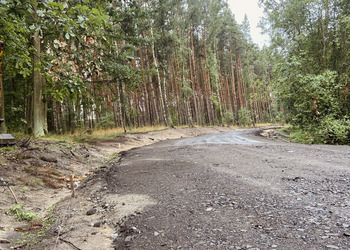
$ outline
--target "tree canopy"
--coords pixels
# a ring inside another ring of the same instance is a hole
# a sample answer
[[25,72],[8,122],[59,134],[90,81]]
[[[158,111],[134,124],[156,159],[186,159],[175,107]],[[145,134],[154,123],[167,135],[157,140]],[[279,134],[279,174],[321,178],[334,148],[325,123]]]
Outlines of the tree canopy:
[[285,120],[306,129],[315,130],[323,141],[335,143],[348,143],[350,137],[349,114],[349,31],[349,3],[345,0],[282,0],[278,1],[260,0],[266,15],[264,22],[265,31],[271,35],[271,47],[260,48],[252,42],[248,18],[241,24],[237,23],[226,1],[210,0],[151,0],[145,1],[127,0],[119,1],[63,0],[58,1],[42,0],[0,0],[0,40],[5,41],[5,52],[2,58],[3,64],[6,120],[8,129],[23,131],[39,136],[49,132],[60,133],[73,132],[77,129],[123,127],[126,132],[127,128],[163,124],[167,126],[190,125],[214,125],[235,124],[242,125]]
[[350,58],[350,2],[345,0],[337,0],[333,1],[327,0],[305,0],[301,1],[291,0],[276,1],[262,0],[261,3],[265,8],[266,17],[265,26],[272,36],[272,47],[274,60],[273,75],[273,85],[278,102],[285,111],[287,121],[304,129],[313,131],[318,140],[329,143],[350,143],[350,118],[349,114],[350,102],[349,94]]
[[257,60],[267,60],[264,54],[252,42],[249,34],[249,24],[246,20],[243,26],[238,25],[226,2],[209,0],[203,1],[190,0],[186,1],[85,1],[66,0],[58,1],[40,0],[13,1],[1,0],[0,38],[7,44],[4,56],[4,82],[7,126],[11,130],[24,130],[39,136],[48,131],[59,133],[72,132],[78,128],[121,126],[125,128],[137,126],[164,124],[169,126],[184,125],[244,124],[273,119],[271,107],[271,89],[268,76],[268,64]]

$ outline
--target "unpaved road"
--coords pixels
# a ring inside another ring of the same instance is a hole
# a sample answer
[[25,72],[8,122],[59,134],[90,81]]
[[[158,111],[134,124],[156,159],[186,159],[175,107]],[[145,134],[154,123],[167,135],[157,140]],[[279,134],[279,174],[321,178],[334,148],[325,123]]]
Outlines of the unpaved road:
[[151,202],[142,213],[133,215],[126,220],[114,244],[116,249],[350,249],[350,183],[349,179],[350,169],[350,148],[346,146],[331,146],[309,145],[273,141],[255,135],[257,130],[242,130],[162,142],[126,152],[118,165],[107,172],[108,182],[108,189],[121,195],[137,195],[148,198]]
[[[112,160],[97,173],[83,183],[82,187],[77,190],[77,198],[67,200],[56,206],[56,214],[60,214],[61,218],[50,239],[43,241],[41,246],[58,250],[71,248],[82,249],[220,249],[350,249],[350,146],[332,146],[308,145],[271,140],[257,135],[260,129],[248,129],[159,142],[148,146],[123,152],[118,162]],[[87,211],[93,211],[93,215],[87,215]]]

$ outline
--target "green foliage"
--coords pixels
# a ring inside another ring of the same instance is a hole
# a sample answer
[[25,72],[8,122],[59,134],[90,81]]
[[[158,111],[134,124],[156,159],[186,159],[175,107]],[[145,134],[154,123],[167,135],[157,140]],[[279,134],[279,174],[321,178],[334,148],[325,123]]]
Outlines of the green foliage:
[[[47,114],[48,130],[60,133],[73,132],[78,128],[110,128],[117,125],[125,127],[137,126],[141,123],[152,124],[167,123],[171,125],[189,123],[205,123],[232,122],[232,101],[238,98],[231,95],[231,91],[237,88],[238,82],[243,86],[239,97],[244,100],[236,108],[235,113],[247,103],[255,80],[261,80],[255,91],[254,104],[259,103],[266,114],[271,99],[269,86],[267,51],[262,52],[251,42],[248,19],[242,26],[237,24],[227,2],[214,0],[172,1],[81,1],[73,0],[61,1],[1,0],[0,5],[0,39],[5,41],[6,47],[4,62],[4,78],[7,124],[12,131],[20,130],[33,131],[33,72],[40,71],[43,77],[44,87],[42,94],[43,103],[47,106]],[[31,38],[35,35],[39,35],[42,50],[40,55],[36,55]],[[34,67],[33,59],[40,56],[40,62]]]
[[15,216],[15,220],[18,221],[31,221],[35,219],[39,219],[40,217],[39,215],[32,212],[24,212],[21,205],[16,205],[12,207],[7,211],[6,210],[6,214],[10,214]]
[[208,64],[208,68],[210,78],[210,82],[213,88],[216,88],[219,80],[218,64],[216,59],[216,55],[213,53],[209,53]]
[[106,129],[114,127],[115,124],[114,123],[113,116],[114,118],[113,113],[109,112],[106,112],[105,114],[101,116],[99,124],[98,123],[99,128]]
[[346,144],[350,145],[350,118],[347,116],[341,119],[335,119],[335,118],[331,116],[326,116],[328,117],[323,118],[320,124],[319,129],[318,137],[322,140],[323,143],[334,144]]
[[272,49],[274,54],[273,81],[277,103],[285,111],[286,121],[308,132],[315,142],[338,144],[349,144],[348,113],[350,109],[349,94],[349,85],[350,69],[349,65],[343,63],[350,59],[349,25],[349,2],[344,0],[335,1],[317,0],[305,0],[301,1],[289,0],[280,3],[270,0],[261,0],[267,15],[265,26],[270,32],[272,40]]
[[[43,52],[40,56],[40,63],[36,70],[40,70],[45,78],[46,82],[43,98],[46,102],[52,98],[57,101],[68,100],[75,103],[84,98],[90,96],[92,100],[95,94],[91,90],[91,86],[94,80],[105,82],[122,82],[135,89],[140,81],[140,70],[132,67],[129,62],[135,59],[136,48],[134,44],[140,41],[136,32],[139,20],[144,16],[139,5],[132,2],[125,3],[121,6],[116,6],[108,1],[97,2],[89,1],[33,1],[0,1],[0,39],[5,42],[5,51],[3,59],[4,83],[6,91],[6,100],[13,100],[6,103],[8,126],[13,131],[21,129],[26,126],[30,126],[30,112],[29,107],[31,103],[32,87],[30,83],[32,79],[34,53],[30,38],[35,32],[39,32],[42,44]],[[129,43],[122,47],[121,41]],[[25,111],[28,116],[23,116]]]
[[188,98],[193,96],[193,91],[191,87],[189,85],[189,81],[185,81],[183,84],[182,89],[182,91],[185,97]]
[[234,122],[234,116],[232,112],[228,111],[224,113],[223,116],[223,123],[226,124],[233,124]]
[[23,117],[22,115],[23,113],[24,112],[22,107],[20,106],[17,107],[13,106],[12,107],[8,107],[8,111],[10,111],[6,113],[6,123],[7,127],[12,133],[15,132],[19,132],[23,131],[24,126],[28,123],[27,122]]
[[220,108],[218,98],[216,94],[214,92],[211,97],[210,98],[210,99],[212,102],[217,112],[218,111],[219,111]]
[[344,105],[346,105],[339,94],[344,88],[344,84],[337,81],[338,77],[336,72],[327,70],[318,75],[303,73],[302,63],[296,60],[288,63],[286,68],[281,67],[278,76],[275,81],[275,90],[280,103],[287,109],[285,113],[288,122],[310,131],[311,131],[316,141],[322,140],[325,143],[340,144],[345,144],[349,143],[349,127],[348,119],[344,114]]
[[11,146],[7,146],[5,147],[0,147],[0,152],[13,152],[15,149],[16,148]]
[[282,129],[288,132],[287,133],[290,135],[290,139],[294,142],[304,143],[309,144],[322,143],[317,136],[317,135],[314,131],[305,129],[303,128],[302,130],[300,127],[296,126],[292,126],[290,127]]
[[248,126],[252,124],[253,123],[251,115],[251,112],[248,110],[244,108],[243,108],[241,109],[240,109],[238,113],[239,115],[239,124],[242,126]]
[[16,243],[23,246],[24,244],[26,247],[26,249],[36,249],[38,248],[38,244],[46,237],[47,237],[50,230],[55,223],[57,223],[57,219],[54,214],[55,206],[52,206],[47,209],[48,214],[42,223],[43,227],[38,231],[32,232],[23,233],[21,239]]

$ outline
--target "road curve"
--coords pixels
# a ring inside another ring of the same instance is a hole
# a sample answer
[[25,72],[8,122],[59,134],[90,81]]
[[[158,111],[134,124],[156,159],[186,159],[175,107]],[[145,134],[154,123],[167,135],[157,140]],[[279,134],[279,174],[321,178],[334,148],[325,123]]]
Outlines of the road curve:
[[187,145],[210,144],[233,144],[250,145],[262,143],[262,142],[248,137],[252,131],[248,130],[238,130],[236,131],[223,132],[219,133],[207,134],[195,137],[191,137],[178,140],[175,143],[176,146]]
[[350,249],[350,183],[349,179],[350,169],[350,146],[325,146],[280,142],[266,139],[256,135],[257,129],[250,129],[161,142],[145,147],[131,150],[123,154],[120,162],[106,173],[109,195],[132,195],[146,197],[153,201],[140,212],[126,218],[119,231],[119,235],[114,242],[115,249],[308,249]]

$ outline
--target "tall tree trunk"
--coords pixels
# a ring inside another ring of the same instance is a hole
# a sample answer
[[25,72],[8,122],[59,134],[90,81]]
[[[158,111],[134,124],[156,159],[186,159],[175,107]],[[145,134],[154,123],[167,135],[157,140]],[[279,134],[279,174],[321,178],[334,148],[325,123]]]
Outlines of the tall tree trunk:
[[[155,48],[154,43],[152,40],[151,46],[153,57],[153,62],[156,70],[158,83],[159,90],[160,104],[163,114],[163,118],[166,126],[168,126],[168,121],[166,112],[164,102],[163,93],[161,85],[162,85],[160,77],[160,75],[158,67],[157,59],[155,53]],[[153,29],[152,27],[150,28],[151,34],[151,38],[153,38]]]
[[[219,84],[221,77],[220,66],[219,64],[218,71],[219,77],[219,81],[216,81],[216,92],[218,100],[219,110],[221,121],[222,122],[223,115],[222,108],[222,100],[221,100]],[[219,61],[218,54],[217,46],[218,45],[214,44],[215,50],[215,57],[217,62],[216,63]]]
[[141,45],[139,45],[140,66],[141,67],[142,75],[142,87],[143,95],[142,102],[144,110],[143,113],[144,113],[143,116],[145,116],[146,124],[151,125],[151,111],[150,107],[149,92],[148,94],[146,79],[144,69],[145,69],[144,65],[144,61],[143,56]]
[[202,38],[204,46],[204,59],[205,61],[203,83],[205,91],[204,92],[204,96],[206,101],[207,107],[208,117],[210,126],[211,125],[215,125],[215,121],[214,114],[213,106],[212,102],[210,98],[212,94],[210,82],[210,75],[208,71],[208,59],[207,54],[206,35],[206,22],[204,23],[203,34],[203,38]]
[[59,123],[59,108],[58,101],[57,101],[53,99],[53,111],[54,129],[55,133],[59,133],[60,132]]
[[119,94],[120,112],[120,117],[121,123],[125,134],[126,132],[126,117],[125,102],[123,86],[123,85],[120,81],[119,85],[119,89],[118,90]]
[[228,79],[228,77],[225,77],[226,91],[226,101],[227,103],[226,108],[227,106],[229,110],[231,115],[232,121],[233,123],[234,119],[234,115],[233,110],[232,100],[230,92],[229,84]]
[[[33,76],[33,133],[35,137],[40,137],[45,135],[45,128],[47,127],[45,123],[45,105],[43,101],[43,78],[40,69],[39,70],[41,51],[41,41],[39,31],[36,31],[33,37],[32,41],[34,49],[34,53],[33,68],[34,69]],[[38,21],[38,17],[36,11],[37,7],[34,5],[34,19]]]
[[[4,98],[3,81],[2,66],[2,62],[1,58],[3,53],[4,46],[4,42],[2,41],[0,41],[0,47],[1,45],[0,52],[0,118],[5,119]],[[1,125],[1,131],[2,133],[6,132],[6,126],[4,121]]]
[[166,72],[164,68],[163,71],[163,80],[162,82],[164,99],[165,111],[165,115],[167,119],[167,123],[166,124],[167,126],[171,125],[172,127],[172,124],[169,124],[169,111],[168,100],[169,102],[168,98],[166,86]]
[[[150,93],[150,97],[151,101],[150,100],[150,105],[152,112],[153,116],[151,117],[153,118],[151,121],[153,125],[154,123],[154,117],[155,119],[157,124],[159,124],[159,114],[157,105],[155,92],[153,87],[151,74],[149,72],[148,75],[148,79],[147,83],[148,93]],[[144,47],[144,51],[146,64],[147,69],[149,69],[150,71],[151,68],[148,56],[146,47]]]
[[239,101],[239,109],[245,108],[244,107],[243,92],[242,88],[241,73],[241,67],[240,62],[236,55],[236,66],[237,82],[238,97]]
[[233,101],[233,105],[236,119],[238,119],[238,104],[236,91],[235,76],[234,67],[232,57],[231,58],[231,81],[232,89]]
[[199,80],[197,74],[196,64],[195,55],[194,40],[193,29],[194,28],[190,27],[190,31],[191,51],[191,57],[190,64],[192,61],[192,68],[193,74],[192,72],[193,80],[194,102],[196,103],[197,109],[197,113],[196,115],[197,119],[197,123],[202,124],[202,113],[201,94],[201,90],[199,84]]
[[[182,113],[180,105],[180,94],[179,85],[177,82],[177,66],[174,59],[170,58],[170,63],[172,78],[173,92],[174,98],[176,105],[176,111],[177,109],[175,116],[176,115],[179,124],[182,124]],[[175,59],[176,57],[176,49],[175,51]]]
[[[194,112],[195,123],[198,123],[199,121],[199,117],[198,112],[199,114],[196,98],[196,90],[195,86],[194,73],[192,61],[192,49],[188,55],[189,67],[189,72],[190,86],[193,92],[193,96]],[[189,42],[188,46],[191,46],[191,39],[189,39],[188,44]],[[189,34],[188,34],[189,36],[191,35]],[[182,70],[185,71],[185,69]]]

